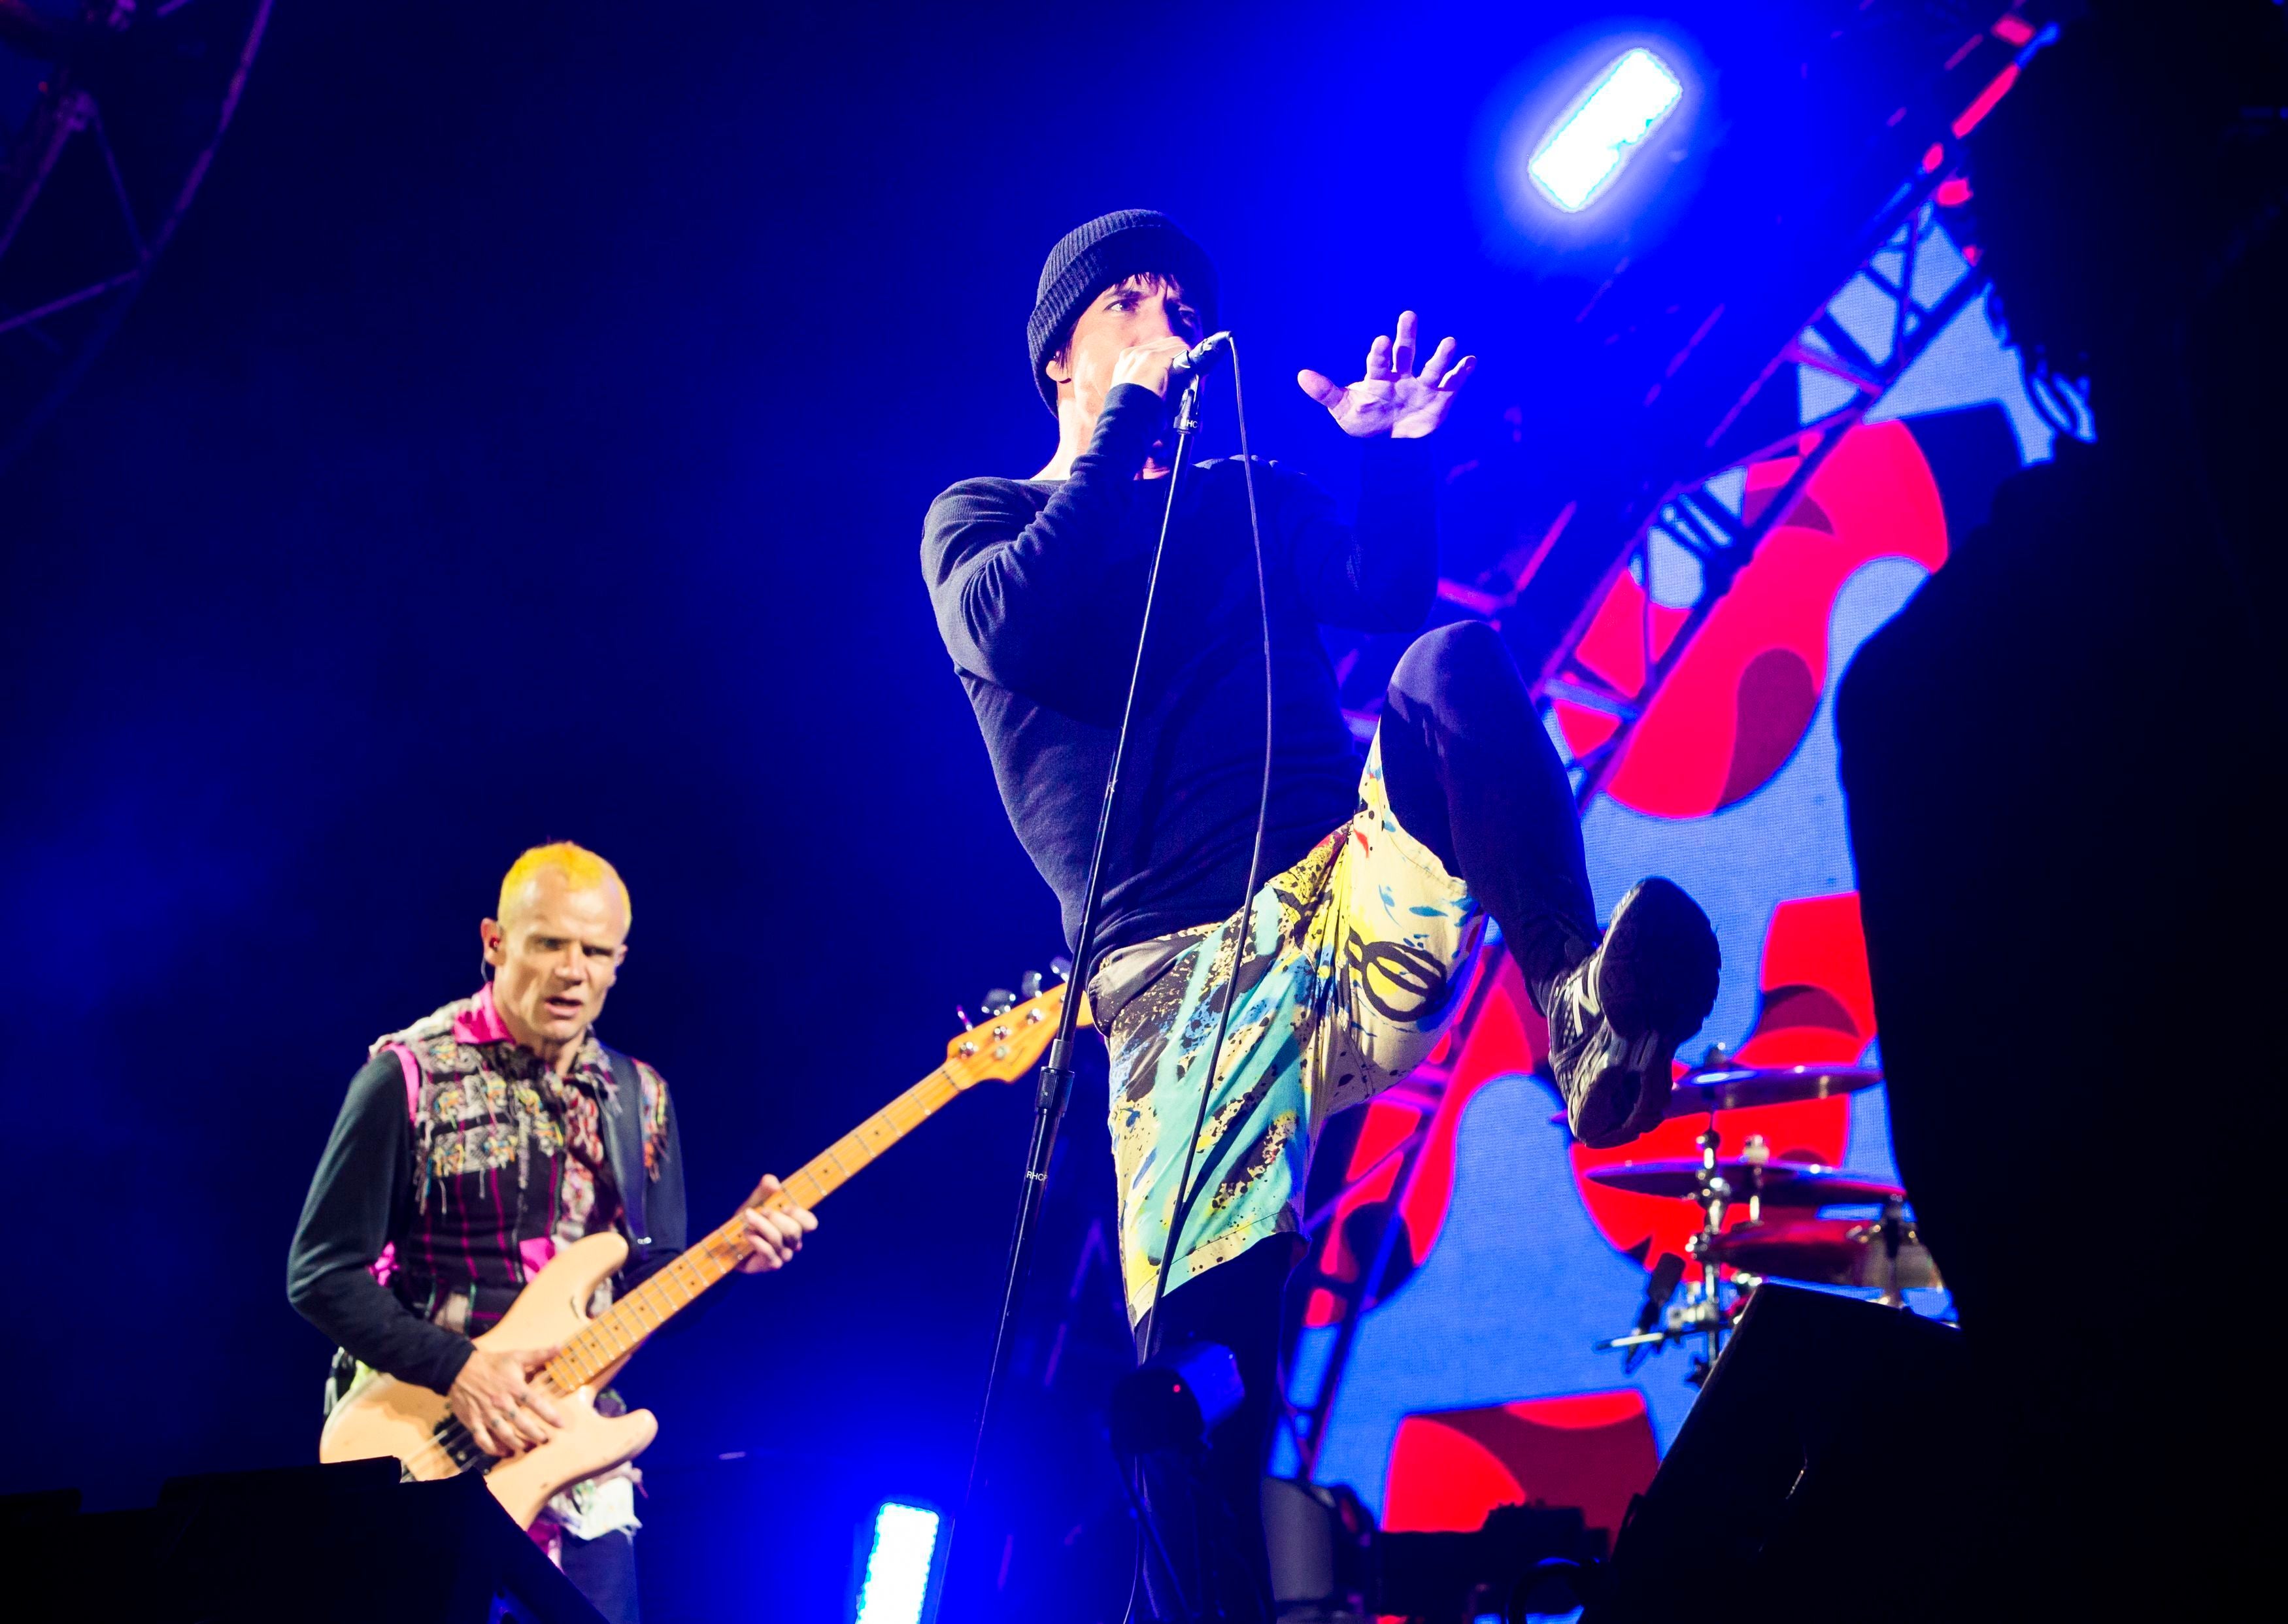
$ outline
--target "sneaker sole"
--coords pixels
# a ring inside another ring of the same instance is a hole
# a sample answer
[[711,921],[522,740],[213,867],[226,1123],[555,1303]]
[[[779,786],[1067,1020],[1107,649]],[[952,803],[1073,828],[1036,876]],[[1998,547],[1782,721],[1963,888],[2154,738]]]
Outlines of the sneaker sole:
[[1633,887],[1617,908],[1604,942],[1597,990],[1600,1005],[1615,1032],[1628,1042],[1632,1065],[1636,1064],[1643,1038],[1657,1036],[1669,1051],[1698,1029],[1713,1009],[1721,958],[1712,926],[1698,905],[1673,882],[1652,876]]
[[[1666,1077],[1674,1043],[1654,1030],[1627,1042],[1619,1056],[1604,1066],[1583,1089],[1580,1117],[1569,1125],[1576,1137],[1588,1148],[1606,1150],[1638,1137],[1649,1123],[1640,1125],[1636,1118],[1652,1106],[1645,1096],[1648,1077]],[[1664,1107],[1667,1095],[1664,1089],[1658,1100]]]
[[1721,962],[1713,931],[1696,902],[1672,882],[1654,876],[1633,887],[1616,909],[1601,950],[1597,994],[1606,1021],[1621,1049],[1583,1089],[1574,1135],[1591,1149],[1610,1148],[1634,1140],[1662,1120],[1671,1094],[1673,1055],[1678,1045],[1699,1028],[1712,1008]]

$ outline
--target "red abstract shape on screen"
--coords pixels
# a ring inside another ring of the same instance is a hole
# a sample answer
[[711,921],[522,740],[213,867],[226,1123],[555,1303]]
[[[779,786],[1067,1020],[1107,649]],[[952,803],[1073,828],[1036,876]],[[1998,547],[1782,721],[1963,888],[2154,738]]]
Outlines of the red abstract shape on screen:
[[[1644,595],[1634,577],[1624,574],[1616,582],[1576,647],[1576,657],[1585,666],[1599,674],[1618,692],[1633,694],[1642,690],[1646,673],[1644,654],[1648,635]],[[1653,655],[1656,660],[1666,653],[1688,614],[1683,608],[1655,603],[1651,610],[1648,630]]]
[[[1419,1093],[1402,1086],[1369,1105],[1345,1165],[1342,1191],[1335,1200],[1335,1210],[1315,1246],[1307,1266],[1316,1280],[1306,1298],[1304,1322],[1307,1327],[1335,1324],[1344,1317],[1344,1305],[1336,1289],[1355,1286],[1373,1259],[1361,1252],[1376,1245],[1402,1167],[1404,1143],[1420,1128],[1427,1103]],[[1395,1274],[1411,1264],[1411,1247],[1403,1235],[1395,1238],[1389,1272]]]
[[[1855,571],[1879,558],[1903,558],[1935,571],[1947,557],[1947,535],[1937,485],[1923,453],[1905,424],[1894,422],[1852,428],[1717,604],[1654,696],[1605,788],[1622,804],[1656,816],[1699,818],[1747,798],[1778,772],[1801,744],[1829,680],[1829,628],[1836,596]],[[1575,652],[1576,661],[1620,693],[1633,697],[1645,689],[1647,630],[1656,660],[1669,648],[1686,612],[1655,604],[1647,622],[1644,589],[1625,573],[1613,582]],[[1561,701],[1553,708],[1568,744],[1577,757],[1609,737],[1617,725],[1605,713]],[[1784,456],[1752,465],[1748,470],[1743,515],[1755,519],[1800,464]]]
[[[1773,911],[1761,955],[1760,1003],[1755,1029],[1734,1058],[1745,1066],[1855,1063],[1877,1034],[1856,893],[1782,901]],[[1664,1252],[1686,1256],[1686,1240],[1702,1226],[1700,1208],[1689,1200],[1609,1189],[1585,1177],[1592,1168],[1621,1162],[1696,1157],[1707,1118],[1695,1117],[1667,1121],[1629,1145],[1604,1150],[1569,1146],[1575,1184],[1593,1224],[1609,1244],[1650,1267]],[[1839,1164],[1848,1148],[1850,1103],[1846,1097],[1719,1113],[1720,1155],[1736,1154],[1752,1135],[1761,1135],[1775,1158]],[[1744,1205],[1728,1212],[1726,1228],[1746,1219]]]
[[1760,979],[1762,1000],[1755,1032],[1738,1051],[1738,1059],[1751,1065],[1847,1064],[1855,1061],[1876,1035],[1876,1019],[1857,894],[1848,892],[1781,902],[1776,908],[1766,935]]
[[1616,1533],[1632,1497],[1646,1490],[1658,1467],[1657,1446],[1641,1391],[1633,1388],[1518,1401],[1500,1406],[1406,1415],[1400,1422],[1386,1467],[1381,1526],[1389,1531],[1474,1531],[1498,1506],[1520,1503],[1579,1507],[1588,1526]]
[[[1332,1325],[1343,1316],[1334,1287],[1354,1285],[1373,1263],[1370,1248],[1394,1198],[1401,1231],[1394,1239],[1388,1264],[1364,1308],[1393,1292],[1426,1259],[1443,1229],[1451,1199],[1456,1140],[1464,1113],[1477,1091],[1497,1078],[1531,1073],[1547,1050],[1546,1025],[1532,1005],[1520,973],[1506,953],[1491,957],[1491,980],[1458,1049],[1434,1050],[1426,1073],[1446,1072],[1443,1086],[1400,1085],[1370,1105],[1346,1161],[1342,1192],[1309,1261],[1317,1282],[1306,1298],[1305,1324]],[[1428,1118],[1427,1129],[1402,1192],[1397,1188],[1399,1175],[1409,1164],[1401,1149]]]

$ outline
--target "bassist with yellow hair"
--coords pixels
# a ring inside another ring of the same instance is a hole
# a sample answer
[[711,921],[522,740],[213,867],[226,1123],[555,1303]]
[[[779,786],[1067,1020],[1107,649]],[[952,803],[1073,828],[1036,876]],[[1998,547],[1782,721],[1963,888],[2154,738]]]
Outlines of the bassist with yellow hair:
[[[624,958],[632,910],[627,888],[609,862],[579,846],[560,842],[525,852],[504,877],[497,915],[480,923],[487,984],[369,1047],[314,1178],[289,1258],[289,1295],[296,1309],[340,1346],[329,1404],[378,1374],[444,1397],[457,1446],[495,1458],[523,1457],[610,1407],[610,1394],[572,1401],[538,1375],[559,1349],[512,1346],[514,1326],[479,1345],[553,1256],[592,1237],[616,1234],[625,1246],[625,1265],[596,1283],[585,1310],[599,1314],[684,1251],[687,1224],[680,1147],[667,1084],[652,1067],[602,1045],[592,1027]],[[622,1466],[552,1494],[533,1530],[608,1619],[635,1620],[633,1470]],[[799,1205],[767,1177],[729,1231],[747,1249],[736,1266],[750,1272],[780,1267],[816,1221]]]

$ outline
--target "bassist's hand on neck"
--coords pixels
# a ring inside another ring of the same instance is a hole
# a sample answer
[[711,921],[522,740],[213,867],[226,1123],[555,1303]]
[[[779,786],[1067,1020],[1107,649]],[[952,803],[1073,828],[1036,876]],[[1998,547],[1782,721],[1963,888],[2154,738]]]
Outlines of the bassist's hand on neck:
[[749,1199],[743,1214],[745,1235],[751,1250],[740,1267],[742,1272],[755,1273],[774,1271],[786,1264],[801,1248],[804,1235],[816,1229],[817,1221],[813,1212],[784,1198],[769,1205],[765,1204],[783,1191],[776,1176],[766,1175]]

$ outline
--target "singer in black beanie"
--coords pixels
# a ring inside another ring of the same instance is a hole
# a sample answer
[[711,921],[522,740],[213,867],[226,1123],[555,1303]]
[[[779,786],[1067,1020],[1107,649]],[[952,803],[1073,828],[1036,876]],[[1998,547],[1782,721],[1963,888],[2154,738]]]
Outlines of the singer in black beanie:
[[1096,295],[1140,272],[1164,276],[1182,289],[1202,329],[1212,332],[1217,326],[1217,285],[1213,266],[1203,250],[1167,216],[1150,210],[1128,210],[1100,216],[1069,232],[1051,251],[1041,273],[1026,337],[1036,384],[1053,415],[1057,411],[1058,386],[1046,371],[1051,360],[1064,349],[1078,316]]
[[[1027,335],[1035,382],[1059,419],[1058,451],[1035,478],[964,479],[937,498],[926,520],[921,559],[941,636],[976,713],[1013,828],[1057,897],[1108,1056],[1122,1277],[1140,1354],[1217,1343],[1234,1355],[1245,1394],[1196,1450],[1159,1450],[1135,1462],[1152,1533],[1145,1572],[1155,1619],[1269,1620],[1273,1612],[1259,1497],[1277,1397],[1282,1284],[1296,1256],[1310,1149],[1324,1120],[1402,1078],[1442,1034],[1490,918],[1551,1023],[1553,1066],[1576,1133],[1593,1145],[1624,1143],[1662,1118],[1676,1043],[1698,1027],[1715,995],[1715,939],[1698,907],[1666,881],[1645,881],[1622,899],[1601,939],[1567,777],[1498,634],[1482,622],[1442,626],[1418,638],[1399,663],[1363,762],[1316,630],[1322,622],[1386,634],[1419,629],[1436,596],[1434,479],[1427,443],[1475,366],[1448,337],[1418,363],[1414,313],[1370,345],[1362,378],[1347,386],[1309,369],[1297,382],[1360,449],[1362,496],[1350,524],[1309,481],[1272,462],[1206,459],[1166,484],[1171,366],[1215,326],[1218,281],[1206,253],[1164,214],[1132,210],[1092,219],[1057,243],[1041,273]],[[1164,511],[1169,526],[1091,939],[1077,941],[1093,837],[1144,618],[1147,579]],[[1267,664],[1270,780],[1261,815]],[[1227,1042],[1207,1055],[1227,999]]]

